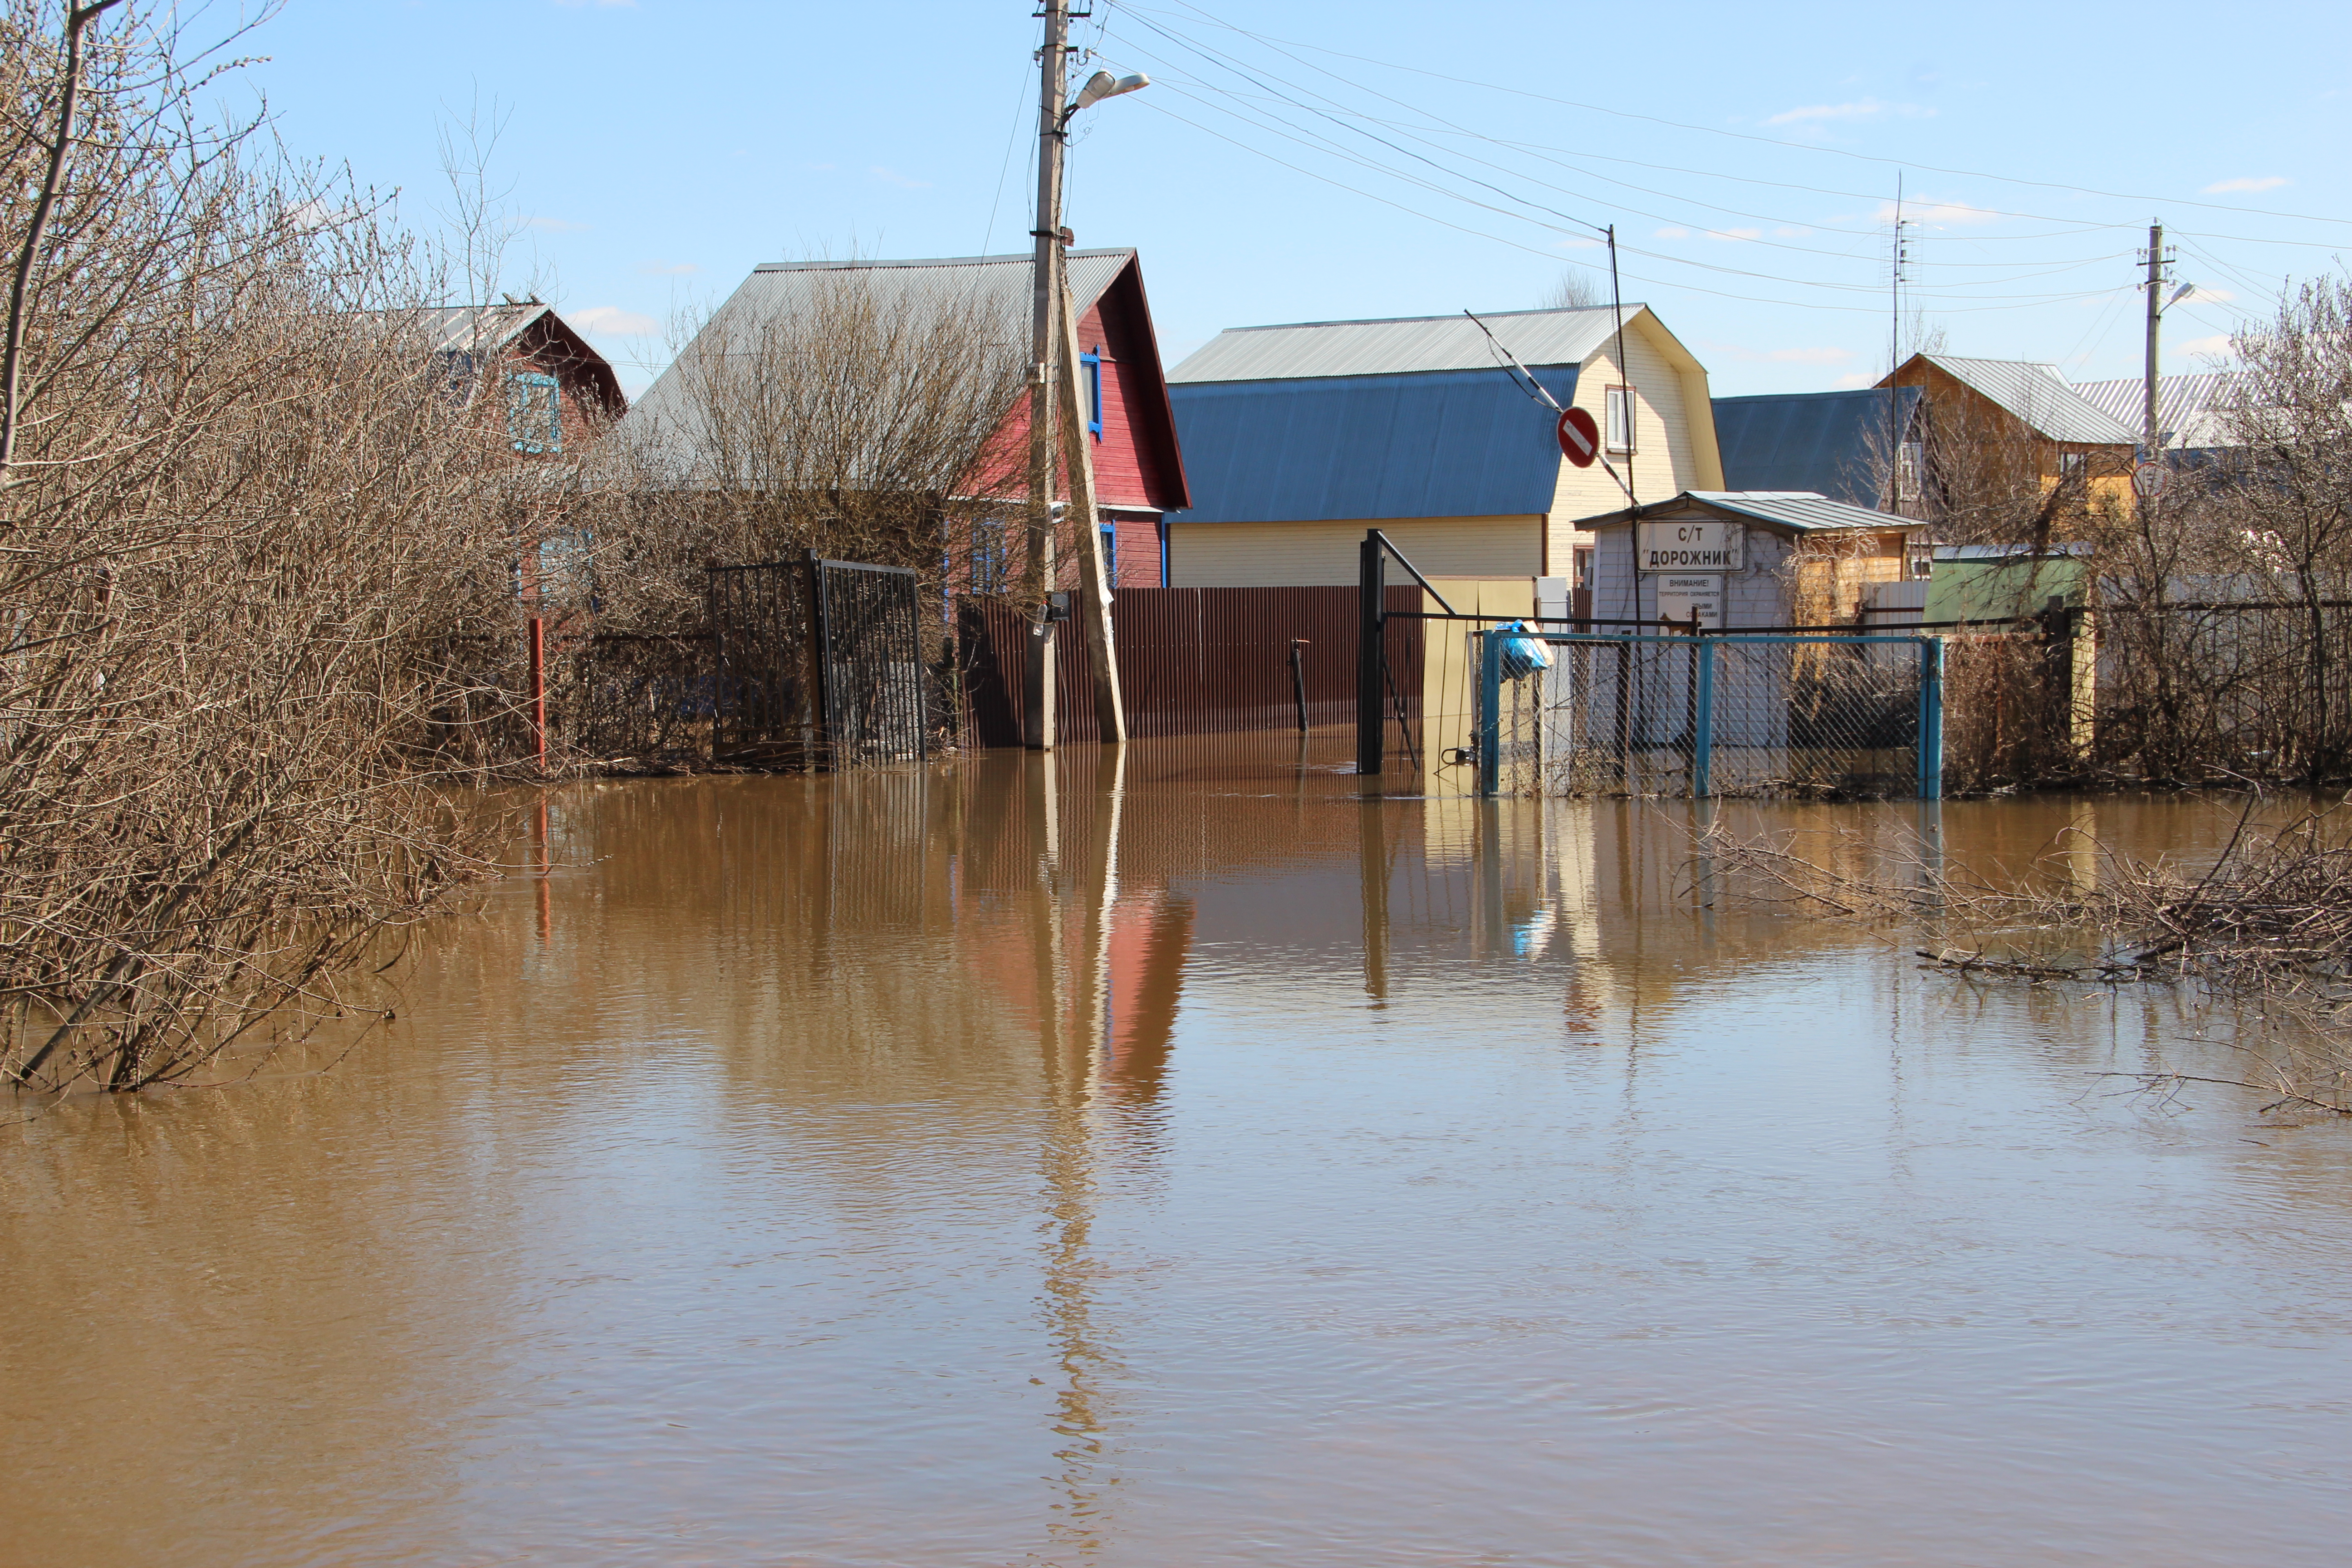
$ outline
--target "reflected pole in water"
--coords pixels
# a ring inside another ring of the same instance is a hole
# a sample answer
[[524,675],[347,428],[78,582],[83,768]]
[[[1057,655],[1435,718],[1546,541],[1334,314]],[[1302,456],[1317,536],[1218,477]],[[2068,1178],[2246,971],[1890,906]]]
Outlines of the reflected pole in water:
[[1389,900],[1391,862],[1381,796],[1367,795],[1359,803],[1360,868],[1363,931],[1364,990],[1379,1005],[1384,1005],[1388,997]]
[[550,883],[551,876],[548,804],[543,795],[539,802],[535,815],[535,834],[539,866],[537,882],[538,935],[542,945],[551,941],[551,900]]

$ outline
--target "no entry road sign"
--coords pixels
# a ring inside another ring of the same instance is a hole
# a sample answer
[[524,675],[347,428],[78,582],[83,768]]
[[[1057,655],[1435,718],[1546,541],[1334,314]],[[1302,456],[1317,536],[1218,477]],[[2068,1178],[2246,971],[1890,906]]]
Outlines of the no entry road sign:
[[1556,428],[1558,443],[1564,456],[1575,466],[1585,468],[1593,463],[1600,451],[1600,436],[1596,422],[1590,413],[1579,407],[1571,407],[1560,413]]

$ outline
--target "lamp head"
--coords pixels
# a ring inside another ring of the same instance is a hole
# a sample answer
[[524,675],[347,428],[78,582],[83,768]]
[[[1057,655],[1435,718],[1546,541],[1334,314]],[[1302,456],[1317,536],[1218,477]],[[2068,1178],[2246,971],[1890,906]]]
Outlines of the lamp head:
[[1148,76],[1139,73],[1116,79],[1107,70],[1097,70],[1084,85],[1071,106],[1073,110],[1083,110],[1107,99],[1135,91],[1150,84]]

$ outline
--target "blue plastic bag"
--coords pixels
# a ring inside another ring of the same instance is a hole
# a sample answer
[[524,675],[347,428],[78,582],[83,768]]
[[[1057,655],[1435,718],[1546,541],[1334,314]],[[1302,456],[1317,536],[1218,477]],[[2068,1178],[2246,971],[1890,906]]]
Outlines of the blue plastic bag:
[[1496,627],[1489,635],[1502,638],[1498,657],[1501,673],[1505,679],[1517,681],[1538,671],[1550,668],[1553,661],[1548,648],[1523,621],[1512,621]]

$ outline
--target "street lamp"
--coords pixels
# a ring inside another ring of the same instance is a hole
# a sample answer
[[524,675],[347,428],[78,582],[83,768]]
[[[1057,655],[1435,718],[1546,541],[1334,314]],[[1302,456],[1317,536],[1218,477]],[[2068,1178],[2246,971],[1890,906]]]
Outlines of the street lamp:
[[1150,85],[1149,76],[1139,73],[1116,79],[1107,70],[1098,70],[1084,84],[1076,99],[1063,113],[1065,123],[1071,114],[1108,99],[1138,90]]

